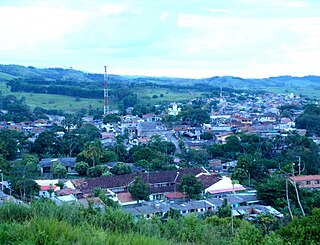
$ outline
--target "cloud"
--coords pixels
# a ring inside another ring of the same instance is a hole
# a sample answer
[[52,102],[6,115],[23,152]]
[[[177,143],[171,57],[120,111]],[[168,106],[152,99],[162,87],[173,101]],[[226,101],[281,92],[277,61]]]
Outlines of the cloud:
[[[298,73],[310,74],[319,73],[320,69],[318,63],[320,40],[320,28],[319,5],[297,0],[230,0],[231,4],[220,1],[206,1],[206,8],[199,5],[197,1],[178,2],[162,1],[155,2],[125,0],[120,3],[114,0],[96,0],[93,5],[91,0],[69,1],[59,0],[48,2],[37,0],[22,0],[15,4],[13,0],[8,2],[6,7],[0,5],[0,27],[1,31],[0,48],[0,61],[7,63],[19,63],[42,66],[71,66],[88,71],[101,72],[100,68],[109,63],[111,73],[128,74],[142,74],[164,76],[202,77],[218,75],[231,75],[248,77],[277,75],[283,73],[294,75]],[[300,11],[299,7],[307,7],[308,4],[314,6],[306,11]]]
[[207,10],[210,12],[213,13],[230,14],[234,12],[228,9],[211,8]]
[[169,15],[169,13],[167,12],[162,12],[160,16],[160,20],[163,21],[167,19]]
[[88,17],[86,13],[81,11],[76,11],[65,9],[60,9],[40,7],[0,7],[0,26],[3,34],[0,40],[0,50],[6,51],[31,50],[38,48],[38,45],[50,42],[56,42],[60,40],[65,33],[71,32],[84,22],[87,17]]
[[243,3],[254,4],[267,4],[281,7],[298,8],[304,8],[309,7],[309,4],[304,1],[283,0],[241,0],[239,1]]

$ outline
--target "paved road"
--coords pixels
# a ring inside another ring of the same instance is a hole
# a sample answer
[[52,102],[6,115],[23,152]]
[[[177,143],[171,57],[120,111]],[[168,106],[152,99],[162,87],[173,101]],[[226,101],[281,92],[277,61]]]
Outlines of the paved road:
[[175,138],[173,134],[174,134],[174,131],[165,131],[164,134],[168,141],[173,143],[175,145],[176,149],[175,154],[177,154],[181,153],[181,149],[180,149],[178,140]]

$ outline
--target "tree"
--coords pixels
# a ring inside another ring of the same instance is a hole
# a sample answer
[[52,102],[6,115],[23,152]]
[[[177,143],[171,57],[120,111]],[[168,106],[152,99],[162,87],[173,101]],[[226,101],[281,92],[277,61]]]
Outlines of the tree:
[[140,176],[136,177],[134,181],[130,186],[129,184],[128,190],[133,198],[140,200],[147,200],[149,199],[150,189],[149,185],[144,182]]
[[179,210],[171,208],[164,214],[163,218],[166,219],[170,218],[174,220],[178,220],[183,217]]
[[174,154],[174,153],[176,149],[175,145],[171,142],[166,141],[159,135],[155,135],[151,136],[151,141],[149,144],[150,149],[157,151],[159,151],[163,153],[170,154]]
[[18,149],[18,145],[17,142],[21,139],[21,135],[17,132],[12,130],[8,130],[2,129],[0,131],[0,154],[8,160],[12,160],[16,158],[16,154]]
[[241,143],[238,137],[234,135],[227,137],[226,140],[226,144],[224,146],[224,150],[227,152],[230,157],[234,158],[242,152],[242,148]]
[[64,135],[61,143],[62,147],[62,152],[63,150],[64,154],[71,157],[77,154],[83,150],[83,146],[88,142],[88,138],[87,135],[77,133],[77,130],[72,130],[74,131],[67,131]]
[[95,166],[98,162],[99,164],[100,159],[103,155],[104,154],[104,150],[100,141],[94,141],[89,144],[87,148],[84,152],[84,156],[91,159],[92,161],[93,166]]
[[320,223],[320,209],[314,209],[312,215],[294,219],[286,226],[282,227],[277,233],[283,238],[287,245],[288,244],[295,244],[299,245],[308,244],[318,244],[320,240],[320,235],[318,227],[319,227]]
[[209,156],[206,150],[200,150],[190,149],[185,156],[186,160],[189,164],[197,166],[207,166],[209,162],[208,163]]
[[131,167],[128,165],[124,163],[120,162],[118,163],[111,169],[111,173],[115,175],[119,175],[128,174],[132,172]]
[[25,178],[22,178],[18,180],[13,182],[13,188],[16,193],[22,197],[31,196],[31,197],[40,191],[40,186],[33,180]]
[[120,122],[121,119],[119,115],[117,114],[110,114],[106,115],[103,119],[103,123],[105,124],[109,123],[113,123]]
[[130,151],[132,156],[132,160],[135,162],[142,160],[146,160],[150,162],[154,159],[154,155],[152,150],[148,147],[133,147]]
[[223,148],[223,145],[218,144],[214,144],[212,145],[211,145],[207,147],[207,151],[211,158],[215,158],[224,156],[225,152]]
[[116,152],[112,151],[104,151],[101,159],[102,162],[111,162],[118,161],[119,158]]
[[108,172],[108,167],[103,165],[99,165],[95,166],[88,168],[87,175],[91,177],[99,177],[105,173]]
[[192,126],[199,126],[204,123],[208,123],[210,120],[210,116],[208,112],[204,109],[203,109],[198,106],[185,106],[181,111],[177,117],[181,119],[184,123],[189,124]]
[[51,167],[51,171],[54,177],[57,178],[64,178],[67,172],[66,168],[62,163],[57,161],[57,162],[54,163]]
[[89,169],[89,164],[83,161],[79,161],[81,162],[77,162],[75,166],[75,171],[80,175],[86,175],[87,173],[88,167]]
[[54,193],[54,190],[52,184],[50,184],[50,186],[48,190],[47,191],[49,194],[50,199],[51,198],[53,193]]
[[63,181],[59,180],[58,183],[54,184],[58,187],[60,187],[60,189],[63,189],[65,184]]
[[189,197],[194,198],[199,195],[201,194],[203,187],[202,183],[196,179],[196,177],[190,174],[187,174],[183,176],[179,186],[180,191],[186,193]]
[[1,155],[0,156],[0,170],[2,170],[4,174],[8,174],[7,173],[9,170],[10,165],[8,161]]
[[32,146],[32,152],[39,154],[37,155],[48,156],[55,156],[59,153],[60,141],[57,136],[55,132],[49,131],[43,131],[34,142]]
[[79,128],[75,130],[75,134],[76,133],[80,135],[85,135],[86,137],[86,142],[89,142],[94,141],[101,138],[101,135],[99,129],[95,126],[89,123],[85,123],[87,124],[84,124]]
[[240,183],[246,183],[248,180],[248,185],[249,183],[249,173],[247,173],[245,169],[238,167],[240,168],[236,168],[232,175],[232,179],[236,179],[239,180]]
[[[277,209],[278,208],[284,208],[287,206],[286,195],[286,182],[284,178],[274,177],[269,177],[266,181],[262,182],[256,186],[257,192],[257,197],[261,200],[266,204],[272,206]],[[289,197],[291,200],[290,204],[291,203],[295,203],[297,206],[296,200],[296,196],[294,188],[292,185],[289,185],[288,192]]]
[[228,203],[227,199],[225,198],[223,201],[222,205],[219,207],[218,208],[217,214],[219,218],[226,218],[231,216],[231,207]]
[[210,140],[214,139],[214,136],[212,132],[205,132],[201,134],[200,137],[201,139],[206,140]]

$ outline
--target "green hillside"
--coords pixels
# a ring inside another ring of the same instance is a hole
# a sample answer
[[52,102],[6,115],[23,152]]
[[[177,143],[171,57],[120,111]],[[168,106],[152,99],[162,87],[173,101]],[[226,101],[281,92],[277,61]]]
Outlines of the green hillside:
[[[320,77],[316,76],[296,77],[287,76],[273,77],[261,79],[245,79],[237,77],[228,76],[197,79],[162,77],[130,76],[122,76],[109,74],[108,78],[110,95],[110,109],[118,109],[118,105],[122,103],[123,99],[131,94],[136,94],[141,102],[151,105],[164,102],[170,103],[174,101],[179,102],[185,101],[192,98],[212,93],[218,94],[221,86],[225,93],[242,90],[243,91],[266,91],[280,93],[290,92],[306,96],[312,99],[320,99]],[[28,105],[32,107],[42,107],[46,109],[59,109],[69,112],[74,112],[81,109],[98,108],[102,110],[103,106],[103,84],[104,78],[103,74],[92,74],[72,69],[52,68],[39,69],[31,66],[27,67],[16,65],[0,65],[0,90],[3,95],[13,94],[18,98],[24,97]],[[129,102],[124,106],[130,106]]]

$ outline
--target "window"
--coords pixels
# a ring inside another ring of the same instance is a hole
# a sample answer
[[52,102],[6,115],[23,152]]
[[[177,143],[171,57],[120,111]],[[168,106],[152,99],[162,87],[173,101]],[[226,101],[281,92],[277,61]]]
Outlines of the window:
[[316,184],[320,184],[320,180],[318,180],[317,179]]
[[311,181],[306,181],[306,185],[310,185],[311,183]]

